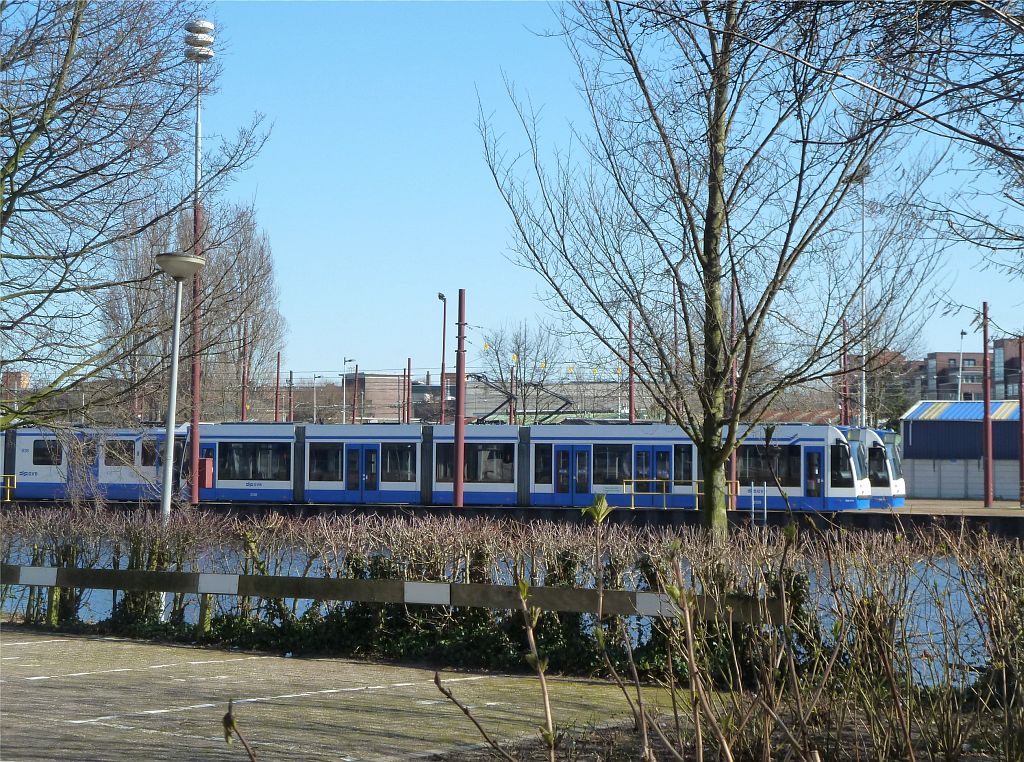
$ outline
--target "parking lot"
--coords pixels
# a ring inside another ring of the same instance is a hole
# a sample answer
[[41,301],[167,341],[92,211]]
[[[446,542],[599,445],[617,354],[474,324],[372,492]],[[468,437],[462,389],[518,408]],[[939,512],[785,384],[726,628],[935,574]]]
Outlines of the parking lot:
[[[229,699],[234,699],[236,721],[260,759],[361,760],[414,759],[481,743],[471,723],[435,689],[432,669],[367,663],[343,659],[302,659],[105,638],[50,634],[5,627],[0,632],[0,753],[3,760],[246,759],[240,745],[226,746],[221,723]],[[541,722],[539,685],[530,677],[475,673],[443,672],[443,679],[496,736],[505,739],[530,735]],[[583,726],[625,719],[628,711],[617,689],[602,682],[554,679],[551,696],[558,724]]]

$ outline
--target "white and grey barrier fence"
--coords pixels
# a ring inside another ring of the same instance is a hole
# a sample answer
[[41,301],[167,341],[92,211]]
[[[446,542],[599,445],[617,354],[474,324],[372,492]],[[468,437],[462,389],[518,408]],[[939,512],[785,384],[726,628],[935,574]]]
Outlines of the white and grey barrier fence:
[[[515,609],[520,607],[518,587],[512,586],[408,581],[393,579],[356,579],[99,569],[31,566],[0,564],[0,584],[7,585],[209,595],[247,596],[268,599],[291,598],[338,602],[354,602]],[[751,623],[782,620],[779,599],[731,595],[721,599],[710,596],[692,597],[692,613],[701,618]],[[673,617],[682,613],[670,596],[664,593],[604,590],[602,608],[606,615]],[[536,586],[529,588],[528,605],[547,611],[585,613],[598,613],[599,597],[598,590]]]

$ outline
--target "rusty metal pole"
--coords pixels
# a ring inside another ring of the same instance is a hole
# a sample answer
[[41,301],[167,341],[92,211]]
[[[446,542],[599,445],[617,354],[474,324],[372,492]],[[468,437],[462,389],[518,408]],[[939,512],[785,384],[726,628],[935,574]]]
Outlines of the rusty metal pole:
[[288,422],[294,422],[294,386],[293,371],[289,371],[288,386]]
[[412,409],[412,374],[411,358],[407,358],[407,367],[406,374],[407,380],[406,403],[406,423],[411,425]]
[[983,420],[983,458],[984,480],[984,507],[992,507],[993,495],[992,426],[991,411],[991,391],[990,387],[991,375],[989,348],[988,317],[988,302],[983,302],[983,388],[984,407]]
[[248,387],[249,383],[248,372],[248,322],[244,320],[243,327],[242,352],[242,382],[241,405],[241,419],[243,422],[247,421],[248,395]]
[[397,407],[397,413],[396,417],[399,424],[405,423],[405,390],[406,386],[405,369],[402,367],[398,380],[399,382],[396,409]]
[[629,423],[636,423],[635,404],[635,383],[634,362],[633,341],[634,337],[633,326],[633,315],[631,311],[629,315],[628,340],[628,373]]
[[[730,386],[730,417],[734,416],[736,408],[738,379],[736,358],[737,314],[738,301],[737,284],[734,272],[731,279],[730,308],[731,315],[730,326],[731,381]],[[729,508],[735,511],[738,490],[737,479],[737,455],[735,450],[729,457],[729,477],[730,483],[727,489]]]
[[466,322],[466,294],[465,289],[459,289],[458,320],[458,337],[456,367],[456,400],[454,446],[453,507],[463,507],[464,473],[465,417],[466,378],[465,334]]
[[438,298],[442,301],[443,307],[442,332],[442,347],[440,371],[440,394],[441,402],[439,424],[444,425],[446,421],[446,397],[445,366],[446,344],[447,306],[446,296],[442,293],[438,293]]
[[[194,505],[199,503],[199,482],[198,477],[200,452],[199,425],[201,414],[201,364],[200,355],[202,346],[200,309],[201,301],[201,271],[197,270],[193,276],[192,355],[191,367],[192,375],[191,390],[192,394],[190,452],[190,502]],[[196,73],[197,90],[195,132],[193,207],[193,241],[194,255],[201,258],[204,254],[202,239],[203,220],[201,200],[202,166],[201,160],[202,151],[201,98],[202,87],[201,64],[197,60]]]
[[1024,336],[1019,336],[1017,341],[1018,361],[1018,407],[1019,429],[1019,499],[1020,507],[1024,509]]
[[277,351],[277,365],[275,381],[274,412],[274,421],[278,423],[280,414],[280,377],[281,353]]
[[356,419],[357,413],[357,402],[359,394],[359,367],[356,363],[354,374],[353,394],[352,405],[352,422],[354,425],[357,421]]

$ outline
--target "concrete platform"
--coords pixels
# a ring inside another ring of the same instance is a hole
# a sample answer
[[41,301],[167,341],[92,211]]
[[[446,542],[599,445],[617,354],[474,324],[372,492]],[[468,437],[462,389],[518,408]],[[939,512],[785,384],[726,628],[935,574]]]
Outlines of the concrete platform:
[[[427,758],[436,753],[480,744],[480,736],[460,711],[445,700],[433,685],[433,670],[338,659],[300,659],[105,638],[58,635],[7,627],[0,628],[0,757],[4,760],[106,760],[172,759],[237,760],[247,758],[238,743],[226,746],[220,721],[233,698],[236,721],[260,759],[351,760],[389,760]],[[470,705],[489,731],[502,740],[534,735],[542,720],[539,688],[535,677],[447,672],[441,676],[459,699]],[[616,687],[604,682],[554,678],[551,690],[556,723],[582,726],[626,720],[629,711]]]
[[892,512],[902,515],[926,514],[936,516],[959,516],[1024,517],[1024,510],[1018,501],[993,501],[991,508],[986,508],[982,500],[974,501],[966,500],[908,499],[903,507],[892,509],[869,509],[873,512]]

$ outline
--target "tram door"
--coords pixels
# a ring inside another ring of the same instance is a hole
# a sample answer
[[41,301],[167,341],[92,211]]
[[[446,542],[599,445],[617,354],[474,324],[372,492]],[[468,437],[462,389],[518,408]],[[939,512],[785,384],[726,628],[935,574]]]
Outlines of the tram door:
[[351,500],[361,502],[376,502],[380,500],[379,468],[380,444],[346,444],[346,496]]
[[671,494],[671,445],[636,445],[634,449],[634,506],[639,507],[663,507],[668,505],[666,494]]
[[591,451],[589,446],[555,445],[553,449],[554,467],[554,490],[557,505],[584,507],[593,503],[591,491]]
[[67,470],[67,495],[72,496],[84,496],[92,494],[99,487],[98,441],[90,437],[71,437],[61,445],[56,442],[57,446],[62,446]]
[[824,447],[805,447],[804,452],[804,500],[807,510],[823,510],[825,502],[824,497]]

